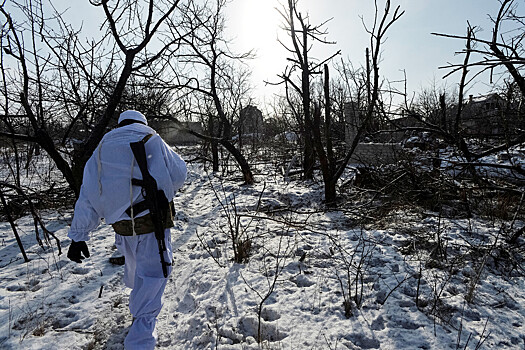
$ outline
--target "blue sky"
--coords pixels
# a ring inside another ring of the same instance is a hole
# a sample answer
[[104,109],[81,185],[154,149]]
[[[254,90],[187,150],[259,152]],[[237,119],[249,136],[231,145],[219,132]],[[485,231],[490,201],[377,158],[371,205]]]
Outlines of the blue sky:
[[[391,28],[383,48],[381,71],[388,80],[395,81],[403,78],[402,69],[406,71],[409,91],[415,91],[430,85],[434,81],[439,85],[454,86],[459,80],[459,75],[454,75],[445,82],[442,78],[446,71],[437,68],[451,62],[457,63],[462,62],[464,56],[454,55],[464,47],[464,41],[432,36],[431,32],[437,32],[462,35],[466,33],[467,20],[473,25],[478,25],[484,29],[478,34],[489,39],[491,34],[491,23],[487,14],[496,14],[500,3],[496,0],[392,0],[392,7],[400,5],[405,14]],[[287,39],[284,32],[278,28],[281,21],[275,7],[281,8],[278,0],[233,0],[228,13],[230,34],[235,38],[236,48],[240,50],[255,49],[259,57],[253,61],[253,81],[262,95],[268,96],[273,91],[269,88],[264,88],[263,80],[276,80],[276,74],[281,72],[286,65],[286,54],[279,46],[275,38]],[[312,24],[318,24],[328,19],[334,18],[325,26],[329,33],[327,39],[337,41],[337,45],[313,48],[314,55],[322,59],[341,48],[343,56],[351,59],[356,68],[364,63],[364,51],[369,39],[363,27],[361,16],[366,24],[373,20],[374,0],[299,0],[299,8],[310,15]],[[469,92],[475,94],[486,92],[491,86],[478,81]],[[385,0],[378,0],[379,10],[383,9]]]
[[[454,53],[464,48],[464,41],[432,36],[432,32],[464,35],[466,31],[467,20],[483,29],[478,35],[489,39],[491,34],[491,24],[488,15],[495,14],[499,8],[499,0],[392,0],[392,7],[400,5],[405,14],[393,25],[383,46],[381,72],[389,81],[398,81],[402,79],[404,69],[408,79],[408,89],[410,93],[429,86],[434,81],[440,86],[454,87],[460,79],[458,73],[445,81],[441,79],[447,71],[437,68],[450,62],[457,63],[462,62],[463,57]],[[233,40],[235,50],[239,52],[253,49],[258,57],[248,63],[253,71],[252,82],[260,100],[269,100],[276,89],[265,87],[264,80],[277,81],[276,75],[282,72],[287,63],[286,59],[287,55],[277,42],[277,36],[286,42],[286,34],[279,28],[282,21],[276,9],[286,0],[230,0],[227,12],[227,24],[228,34]],[[312,52],[312,56],[322,59],[341,49],[343,58],[349,58],[355,67],[362,65],[364,60],[364,51],[369,42],[361,18],[368,24],[373,20],[374,0],[299,0],[299,9],[310,16],[311,24],[318,24],[328,19],[333,18],[326,26],[328,33],[327,39],[335,41],[335,45],[315,46]],[[94,9],[87,0],[76,0],[74,4],[67,0],[54,0],[59,8],[70,7],[69,14],[87,30],[98,30],[102,12],[100,8]],[[477,94],[489,91],[490,86],[484,82],[477,82],[468,93]],[[380,12],[384,6],[384,0],[377,0]]]

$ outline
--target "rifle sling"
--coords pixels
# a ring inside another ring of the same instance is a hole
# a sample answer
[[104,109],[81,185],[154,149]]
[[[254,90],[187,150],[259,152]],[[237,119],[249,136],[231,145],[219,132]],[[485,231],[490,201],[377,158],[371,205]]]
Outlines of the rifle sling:
[[[149,209],[146,199],[136,203],[126,209],[126,214],[131,217],[133,208],[133,220],[121,220],[112,224],[114,231],[118,234],[124,236],[132,236],[134,230],[137,235],[140,235],[155,232],[155,227],[150,213],[140,217],[134,217],[137,215]],[[162,194],[169,205],[165,207],[165,213],[159,213],[163,219],[163,224],[164,228],[170,228],[174,226],[173,220],[174,214],[174,207],[173,202],[167,201],[163,192]],[[132,178],[132,185],[142,187],[144,190],[144,181],[140,179]],[[138,141],[144,145],[154,134],[148,134],[142,140]]]
[[[143,212],[149,209],[145,200],[144,200],[134,204],[133,206],[128,208],[127,210],[126,208],[126,213],[131,219],[131,208],[133,207],[133,210],[134,216],[138,215]],[[172,202],[168,202],[169,204],[169,209],[172,215],[168,214],[167,217],[169,218],[170,216],[173,217],[175,216],[175,212],[174,203]]]
[[[134,217],[135,216],[149,209],[146,201],[144,200],[143,200],[134,204],[133,204],[125,210],[126,214],[131,218],[133,212]],[[133,186],[138,186],[144,188],[144,180],[140,179],[133,178],[132,177],[131,182]],[[148,134],[138,142],[142,143],[144,145],[153,135],[154,134]]]
[[144,200],[141,201],[136,203],[126,209],[126,213],[131,219],[132,211],[133,209],[133,215],[136,216],[145,211],[149,209],[146,201]]

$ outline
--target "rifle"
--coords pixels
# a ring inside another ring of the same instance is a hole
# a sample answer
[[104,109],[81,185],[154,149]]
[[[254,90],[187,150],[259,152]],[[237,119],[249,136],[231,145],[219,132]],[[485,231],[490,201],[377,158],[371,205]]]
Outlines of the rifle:
[[167,215],[169,208],[169,202],[164,192],[158,189],[157,183],[153,176],[148,172],[145,144],[153,134],[149,134],[140,141],[129,143],[142,175],[142,180],[132,178],[132,185],[141,186],[145,204],[150,213],[154,226],[154,231],[158,244],[159,254],[163,272],[165,279],[168,275],[167,266],[171,266],[171,262],[166,262],[164,258],[164,253],[166,250],[164,230]]

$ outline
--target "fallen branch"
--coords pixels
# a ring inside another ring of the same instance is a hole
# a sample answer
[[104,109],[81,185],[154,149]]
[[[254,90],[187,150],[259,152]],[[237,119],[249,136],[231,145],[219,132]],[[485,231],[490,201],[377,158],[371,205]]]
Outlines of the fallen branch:
[[[49,244],[49,236],[53,237],[57,243],[58,251],[59,251],[58,255],[61,255],[62,251],[61,250],[60,240],[50,231],[46,228],[40,217],[37,212],[35,207],[31,199],[25,192],[21,187],[4,182],[0,182],[0,187],[6,187],[14,190],[25,199],[28,203],[29,207],[33,220],[37,242],[43,248],[43,244],[39,234],[38,225],[44,233],[44,237]],[[1,201],[7,211],[7,202],[5,198]]]

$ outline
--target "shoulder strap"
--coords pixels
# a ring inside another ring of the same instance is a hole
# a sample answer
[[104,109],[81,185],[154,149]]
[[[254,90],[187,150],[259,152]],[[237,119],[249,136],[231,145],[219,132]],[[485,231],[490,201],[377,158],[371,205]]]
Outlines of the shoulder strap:
[[143,144],[144,144],[155,134],[150,134],[146,135],[143,139],[138,142],[141,142]]

